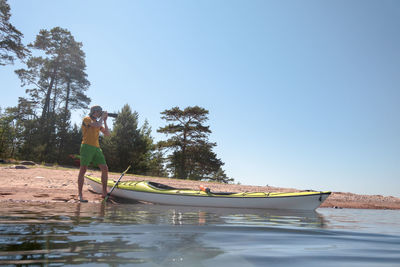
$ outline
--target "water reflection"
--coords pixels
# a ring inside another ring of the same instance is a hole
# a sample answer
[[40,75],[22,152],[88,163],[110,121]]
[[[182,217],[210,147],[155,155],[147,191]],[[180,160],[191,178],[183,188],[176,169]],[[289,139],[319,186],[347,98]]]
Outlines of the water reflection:
[[226,253],[226,247],[218,245],[218,241],[209,241],[223,239],[221,232],[242,231],[246,229],[257,229],[254,231],[274,231],[280,228],[324,228],[324,218],[316,212],[302,212],[205,208],[199,208],[137,204],[53,204],[18,204],[0,203],[0,264],[46,265],[60,263],[64,264],[105,263],[110,265],[129,264],[141,264],[155,266],[179,265],[184,266],[203,266],[204,262]]
[[325,221],[323,216],[317,212],[313,211],[286,211],[272,210],[216,208],[156,205],[146,204],[126,205],[127,204],[109,207],[102,213],[105,221],[111,221],[115,223],[155,224],[186,225],[221,225],[226,224],[230,225],[251,226],[295,227],[300,227],[325,228]]

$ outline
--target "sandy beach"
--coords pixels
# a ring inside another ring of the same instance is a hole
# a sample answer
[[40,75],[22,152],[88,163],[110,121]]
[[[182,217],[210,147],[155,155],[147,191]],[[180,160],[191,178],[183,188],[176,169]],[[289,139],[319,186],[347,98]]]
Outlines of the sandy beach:
[[[47,167],[39,165],[34,166],[18,165],[6,165],[0,164],[0,178],[3,184],[0,188],[0,202],[60,202],[73,203],[78,202],[77,189],[77,184],[78,168],[52,167]],[[400,209],[400,198],[390,196],[372,195],[360,195],[351,193],[333,192],[331,196],[325,201],[321,207],[332,208],[384,209]],[[198,189],[200,185],[208,187],[213,191],[246,192],[279,192],[300,191],[293,188],[283,188],[268,186],[251,186],[232,184],[223,184],[212,182],[188,181],[184,180],[133,175],[130,174],[123,177],[123,180],[148,180],[165,184],[175,187]],[[101,196],[92,191],[90,187],[85,183],[83,190],[84,196],[89,202],[98,203],[102,200]],[[88,170],[87,174],[100,177],[100,171]],[[110,173],[109,179],[117,180],[121,174],[115,173]]]

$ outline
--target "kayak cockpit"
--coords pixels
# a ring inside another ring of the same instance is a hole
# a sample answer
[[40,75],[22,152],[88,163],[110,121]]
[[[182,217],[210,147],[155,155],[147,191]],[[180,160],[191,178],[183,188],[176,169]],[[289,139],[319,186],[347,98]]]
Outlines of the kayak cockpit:
[[188,190],[186,189],[180,189],[169,186],[164,184],[153,182],[148,181],[147,184],[154,189],[159,190]]
[[[177,188],[163,184],[149,181],[147,183],[149,186],[150,187],[157,190],[180,190],[178,191],[184,190],[193,191],[193,189],[183,188]],[[230,195],[237,194],[237,192],[212,192],[213,195]]]

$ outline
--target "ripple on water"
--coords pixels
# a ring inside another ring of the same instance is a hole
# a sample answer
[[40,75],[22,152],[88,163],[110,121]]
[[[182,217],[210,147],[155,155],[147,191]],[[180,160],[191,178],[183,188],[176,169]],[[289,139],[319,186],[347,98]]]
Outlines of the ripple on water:
[[320,209],[316,212],[309,212],[200,208],[166,206],[139,204],[116,204],[112,205],[90,204],[15,204],[0,203],[0,264],[16,265],[103,264],[116,264],[152,266],[204,266],[212,264],[218,266],[253,266],[301,264],[331,266],[393,266],[400,261],[400,220],[398,211],[348,210]]

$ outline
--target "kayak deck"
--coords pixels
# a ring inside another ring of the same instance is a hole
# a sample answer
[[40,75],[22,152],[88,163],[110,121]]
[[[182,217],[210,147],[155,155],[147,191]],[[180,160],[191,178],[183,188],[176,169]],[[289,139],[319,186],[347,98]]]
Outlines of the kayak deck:
[[[331,193],[330,191],[318,192],[293,192],[289,193],[273,192],[243,192],[239,193],[227,192],[212,192],[209,190],[198,190],[179,188],[175,188],[167,185],[146,181],[124,181],[119,183],[114,189],[112,195],[118,197],[137,201],[153,203],[165,205],[173,205],[197,207],[239,208],[262,209],[295,210],[303,210],[312,211],[319,207]],[[85,176],[89,184],[96,192],[101,193],[102,191],[101,179],[89,176]],[[108,180],[108,188],[115,186],[116,181]]]
[[[164,184],[148,181],[123,181],[118,184],[116,188],[121,189],[141,192],[162,194],[179,195],[201,196],[206,197],[246,198],[266,198],[289,197],[310,196],[314,195],[329,194],[332,192],[328,191],[315,191],[293,192],[205,192],[200,190],[196,190],[184,188],[175,188]],[[99,178],[86,175],[85,177],[93,182],[101,184],[101,179]],[[109,180],[107,185],[112,188],[115,184],[115,181]]]

